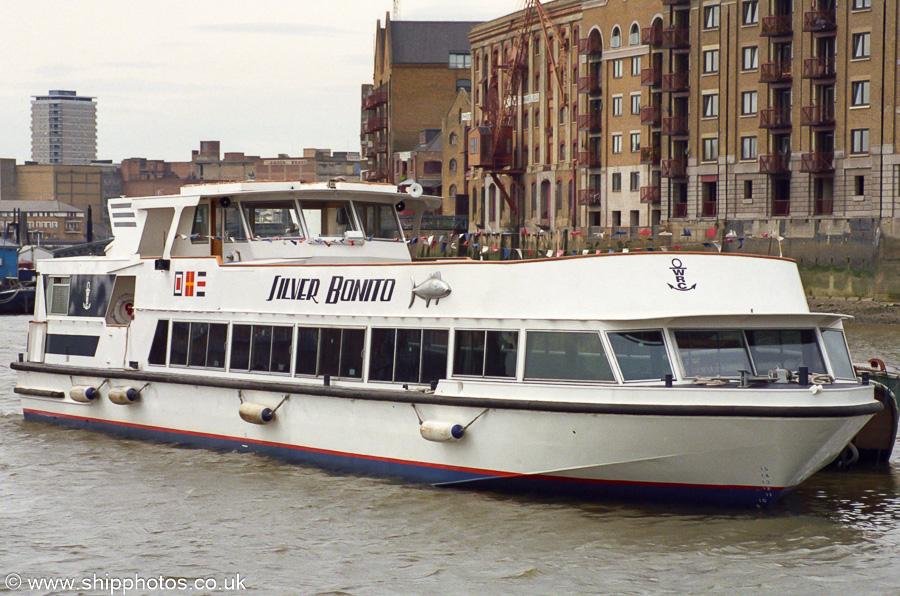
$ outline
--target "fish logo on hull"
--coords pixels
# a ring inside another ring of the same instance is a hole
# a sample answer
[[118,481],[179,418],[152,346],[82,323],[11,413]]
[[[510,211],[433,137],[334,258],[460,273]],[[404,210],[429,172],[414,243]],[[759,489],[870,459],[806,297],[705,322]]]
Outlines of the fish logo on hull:
[[414,278],[411,278],[412,283],[411,298],[409,308],[411,308],[417,296],[426,301],[426,309],[430,304],[431,299],[437,304],[441,298],[448,296],[451,292],[450,286],[442,280],[440,272],[435,272],[420,284],[416,285]]

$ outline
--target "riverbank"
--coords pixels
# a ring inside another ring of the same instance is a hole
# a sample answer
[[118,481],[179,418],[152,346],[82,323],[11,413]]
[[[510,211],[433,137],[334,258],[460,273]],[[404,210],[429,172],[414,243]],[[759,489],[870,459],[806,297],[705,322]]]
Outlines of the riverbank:
[[830,312],[844,314],[853,316],[853,322],[867,324],[885,324],[900,325],[900,303],[890,302],[879,302],[870,300],[835,298],[819,298],[809,297],[808,302],[811,312]]

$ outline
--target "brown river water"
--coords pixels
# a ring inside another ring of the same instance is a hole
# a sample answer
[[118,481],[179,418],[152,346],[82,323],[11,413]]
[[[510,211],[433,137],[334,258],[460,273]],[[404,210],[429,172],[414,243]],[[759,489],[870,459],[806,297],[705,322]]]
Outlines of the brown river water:
[[[0,594],[425,594],[764,594],[900,594],[900,449],[887,469],[819,473],[766,511],[587,502],[437,489],[382,479],[340,475],[245,454],[191,450],[24,422],[14,389],[16,376],[6,365],[24,350],[27,316],[0,317]],[[847,333],[855,361],[875,356],[900,365],[900,326],[848,324]]]

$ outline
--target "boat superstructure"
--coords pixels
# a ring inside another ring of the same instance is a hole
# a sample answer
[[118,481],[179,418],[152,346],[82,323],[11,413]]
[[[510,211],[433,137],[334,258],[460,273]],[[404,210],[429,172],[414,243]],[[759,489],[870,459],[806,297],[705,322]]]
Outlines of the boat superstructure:
[[25,353],[16,368],[25,418],[191,445],[258,451],[291,460],[357,472],[389,475],[440,485],[545,489],[619,498],[656,498],[766,506],[832,460],[881,405],[853,371],[839,315],[809,313],[795,263],[787,259],[724,254],[667,252],[597,255],[528,261],[417,260],[412,257],[396,213],[402,209],[420,216],[438,205],[437,198],[402,194],[393,186],[334,181],[320,184],[281,182],[231,183],[185,187],[180,195],[109,201],[115,239],[104,257],[58,259],[41,263],[38,299]]

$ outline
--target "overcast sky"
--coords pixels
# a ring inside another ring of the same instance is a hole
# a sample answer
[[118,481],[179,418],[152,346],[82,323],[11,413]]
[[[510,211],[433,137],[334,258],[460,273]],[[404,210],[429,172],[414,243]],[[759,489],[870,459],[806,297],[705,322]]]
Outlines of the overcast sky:
[[[69,0],[4,0],[0,29],[0,157],[31,160],[31,98],[53,89],[75,90],[80,95],[96,97],[98,109],[98,158],[118,161],[132,156],[186,162],[201,140],[221,140],[221,150],[272,157],[280,153],[299,155],[304,147],[359,151],[360,85],[372,81],[376,22],[393,9],[393,0]],[[400,20],[487,21],[520,9],[524,0],[401,0]]]

